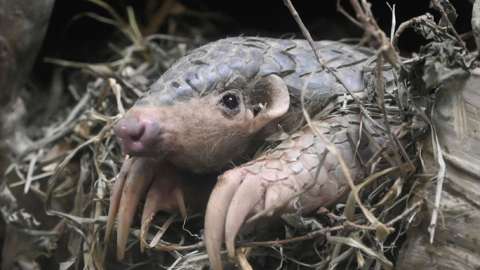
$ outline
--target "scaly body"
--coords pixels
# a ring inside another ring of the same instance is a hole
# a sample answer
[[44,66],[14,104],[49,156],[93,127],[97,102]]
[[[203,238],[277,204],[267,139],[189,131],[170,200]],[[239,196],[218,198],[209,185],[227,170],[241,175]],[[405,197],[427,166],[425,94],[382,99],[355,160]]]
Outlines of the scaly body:
[[[345,87],[354,94],[365,89],[364,69],[372,53],[368,50],[338,42],[324,41],[315,43],[316,50],[330,71],[320,65],[308,43],[302,40],[285,40],[249,37],[237,37],[217,41],[194,50],[179,60],[152,85],[149,92],[135,104],[117,124],[115,131],[124,152],[132,156],[124,165],[112,192],[106,238],[112,229],[114,219],[118,213],[119,225],[117,231],[117,256],[123,258],[128,232],[137,205],[142,195],[147,197],[142,219],[142,237],[156,212],[160,210],[186,212],[184,199],[189,200],[186,185],[203,185],[201,181],[192,183],[183,177],[180,171],[195,173],[218,173],[219,180],[211,194],[206,211],[205,241],[213,269],[221,269],[220,250],[221,244],[225,239],[230,256],[234,256],[234,240],[244,221],[251,215],[261,213],[271,215],[288,211],[307,211],[336,202],[349,188],[336,155],[329,152],[325,139],[332,142],[346,161],[354,181],[360,180],[365,170],[359,163],[359,156],[369,160],[371,153],[366,143],[351,144],[358,141],[360,114],[332,109],[330,116],[315,119],[313,126],[303,126],[303,109],[313,117],[336,97],[347,93]],[[259,145],[273,135],[285,132],[289,134],[281,143],[251,160]],[[375,145],[382,145],[382,138]],[[240,160],[250,161],[241,165]],[[295,194],[295,201],[288,201]]]

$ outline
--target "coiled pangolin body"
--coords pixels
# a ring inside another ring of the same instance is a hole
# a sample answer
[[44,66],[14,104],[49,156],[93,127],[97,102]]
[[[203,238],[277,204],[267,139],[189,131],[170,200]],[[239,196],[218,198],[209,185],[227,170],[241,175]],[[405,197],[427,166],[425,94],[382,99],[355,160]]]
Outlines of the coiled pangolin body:
[[[146,194],[142,230],[143,235],[155,213],[160,210],[187,212],[184,202],[198,196],[198,189],[193,188],[195,195],[191,196],[192,186],[202,186],[202,181],[186,181],[184,171],[200,175],[204,173],[217,173],[219,177],[208,201],[205,225],[205,241],[213,269],[221,269],[220,250],[224,240],[231,256],[235,255],[234,240],[242,225],[248,217],[257,214],[271,215],[291,211],[310,211],[335,202],[349,189],[337,157],[327,150],[330,141],[346,162],[354,181],[361,180],[364,170],[358,160],[370,158],[370,149],[358,140],[361,114],[338,105],[338,98],[347,93],[345,87],[352,93],[363,93],[366,83],[364,72],[372,54],[369,50],[337,42],[323,41],[315,43],[316,49],[328,71],[317,60],[311,48],[305,40],[286,40],[250,37],[238,37],[216,41],[194,50],[179,60],[152,85],[149,92],[139,100],[116,125],[115,132],[124,151],[133,157],[126,161],[112,193],[107,232],[108,237],[118,212],[119,225],[117,230],[118,258],[123,257],[128,231],[139,200]],[[266,151],[257,151],[271,137],[277,138]],[[312,116],[313,121],[307,126],[303,120],[305,114]]]

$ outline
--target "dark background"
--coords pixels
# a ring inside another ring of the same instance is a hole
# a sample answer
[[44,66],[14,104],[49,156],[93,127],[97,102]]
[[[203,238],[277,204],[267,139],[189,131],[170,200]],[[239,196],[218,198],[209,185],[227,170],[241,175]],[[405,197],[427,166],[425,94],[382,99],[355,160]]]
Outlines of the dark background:
[[[216,0],[184,0],[180,1],[193,15],[172,15],[176,16],[184,16],[186,21],[190,20],[193,25],[197,25],[207,39],[215,39],[227,36],[243,35],[257,35],[277,37],[301,37],[296,24],[281,0],[255,0],[234,1]],[[77,15],[87,12],[93,12],[105,15],[105,12],[87,1],[57,0],[54,9],[52,19],[43,50],[41,55],[85,61],[101,61],[98,51],[105,50],[105,42],[109,35],[115,35],[114,28],[91,19]],[[315,39],[334,39],[360,37],[361,31],[336,10],[336,0],[309,1],[305,0],[294,0],[293,3]],[[391,19],[391,13],[386,3],[396,4],[397,27],[402,22],[419,15],[429,12],[439,17],[437,13],[429,8],[429,0],[400,0],[396,1],[374,0],[372,4],[373,12],[380,26],[389,34]],[[460,34],[470,31],[471,5],[468,0],[452,0],[452,4],[456,7],[459,16],[455,25]],[[125,7],[129,5],[133,7],[140,24],[145,24],[146,17],[144,11],[148,2],[144,0],[107,0],[116,10],[125,16]],[[416,51],[422,43],[421,38],[412,31],[407,31],[400,41],[400,49],[406,53]],[[348,0],[343,0],[342,5],[349,11]],[[166,32],[161,27],[160,32]]]

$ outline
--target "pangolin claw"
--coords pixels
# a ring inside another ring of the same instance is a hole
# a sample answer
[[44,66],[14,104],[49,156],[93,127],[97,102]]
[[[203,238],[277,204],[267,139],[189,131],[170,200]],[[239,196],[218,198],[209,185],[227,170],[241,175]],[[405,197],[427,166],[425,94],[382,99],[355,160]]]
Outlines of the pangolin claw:
[[120,202],[124,184],[128,173],[130,169],[132,164],[132,158],[127,158],[124,162],[120,171],[116,178],[116,182],[115,183],[111,194],[110,203],[107,222],[105,236],[105,243],[109,243],[115,219],[117,215]]
[[172,168],[168,166],[160,166],[159,170],[159,174],[153,182],[148,192],[143,210],[141,222],[141,250],[144,251],[146,240],[146,235],[150,227],[150,225],[156,213],[160,211],[174,212],[178,210],[184,219],[187,216],[184,199],[183,192],[180,186],[182,182],[180,178]]
[[125,250],[128,238],[128,231],[131,226],[136,209],[140,200],[149,187],[153,177],[153,172],[149,168],[149,163],[141,160],[135,160],[125,182],[123,189],[118,212],[117,241],[117,257],[120,261],[124,258]]
[[225,223],[225,241],[228,253],[231,258],[235,257],[235,249],[234,244],[235,238],[244,222],[247,216],[251,213],[253,209],[262,199],[264,192],[261,186],[262,182],[257,180],[255,176],[251,175],[247,175],[233,197],[229,207]]
[[244,176],[244,171],[238,170],[231,170],[220,176],[218,181],[211,194],[207,205],[207,209],[205,217],[205,243],[212,269],[222,269],[222,263],[220,254],[222,242],[224,238],[225,224],[228,208],[233,197]]
[[[293,135],[277,147],[266,152],[255,160],[225,172],[220,178],[211,195],[208,203],[205,221],[205,242],[211,265],[214,270],[223,269],[220,254],[223,241],[229,254],[232,259],[236,256],[235,246],[235,239],[247,219],[254,215],[266,215],[279,214],[287,212],[308,212],[323,206],[327,206],[344,195],[347,188],[347,183],[339,168],[339,164],[336,158],[326,151],[325,143],[315,135],[311,128],[306,127]],[[337,147],[342,155],[353,156],[353,150],[347,140],[337,140],[341,137],[345,139],[348,128],[339,128],[338,120],[330,119],[317,128],[325,136],[337,143]],[[357,162],[354,158],[348,165],[355,179],[359,179],[362,172],[359,167]],[[338,129],[330,128],[334,126]]]
[[178,211],[185,217],[186,211],[182,187],[182,180],[171,166],[162,163],[149,158],[130,158],[125,161],[114,185],[111,197],[106,229],[105,240],[108,244],[115,219],[118,215],[117,238],[117,257],[120,261],[124,258],[128,237],[128,233],[133,221],[134,216],[138,205],[141,199],[147,194],[142,216],[141,235],[141,248],[144,250],[145,236],[155,215],[159,211],[173,212]]

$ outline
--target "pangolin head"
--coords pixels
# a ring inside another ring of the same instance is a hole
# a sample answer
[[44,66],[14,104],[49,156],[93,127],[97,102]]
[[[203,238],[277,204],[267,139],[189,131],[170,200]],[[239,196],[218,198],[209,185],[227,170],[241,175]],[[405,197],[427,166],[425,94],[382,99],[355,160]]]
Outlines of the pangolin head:
[[152,86],[151,92],[138,101],[115,126],[115,132],[124,152],[134,156],[146,156],[166,159],[178,167],[198,173],[212,172],[217,171],[243,156],[258,137],[258,132],[268,126],[276,126],[275,122],[289,110],[290,99],[287,87],[282,79],[278,76],[273,74],[249,78],[235,72],[218,73],[209,77],[203,73],[192,74],[185,77],[208,78],[216,82],[205,89],[197,89],[191,80],[167,79],[175,69],[171,69],[165,76]]

